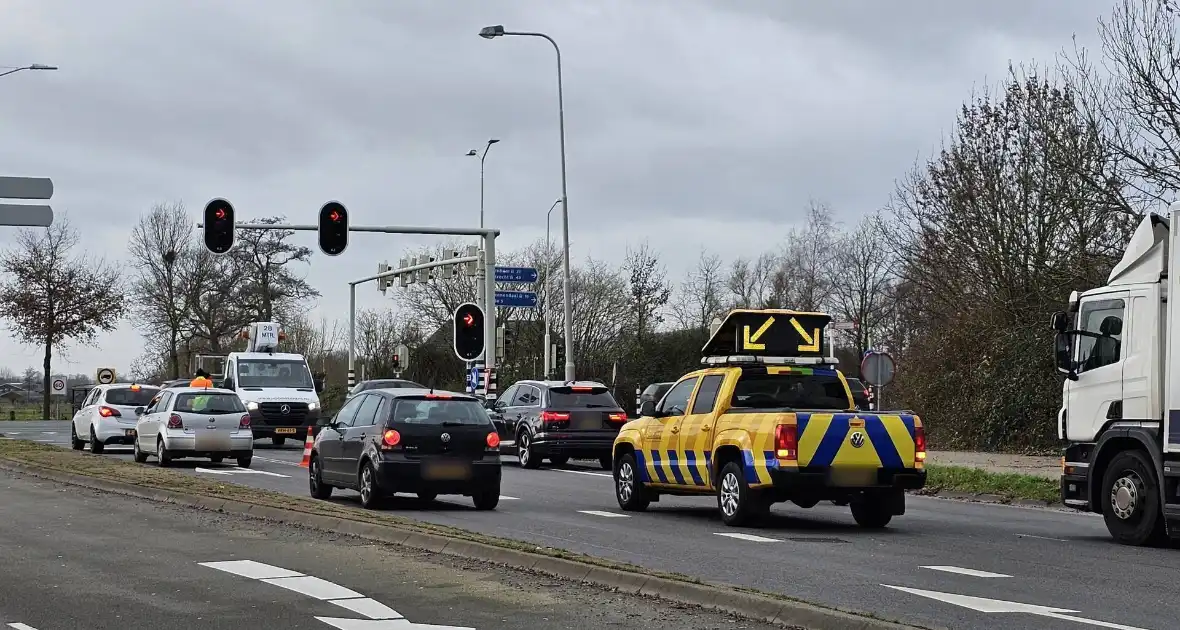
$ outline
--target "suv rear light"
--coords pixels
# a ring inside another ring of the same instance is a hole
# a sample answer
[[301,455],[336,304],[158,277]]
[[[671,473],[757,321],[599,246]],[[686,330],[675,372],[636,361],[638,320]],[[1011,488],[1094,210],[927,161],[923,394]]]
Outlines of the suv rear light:
[[609,413],[608,416],[609,420],[613,422],[624,422],[628,419],[626,413],[619,412],[615,413]]
[[489,449],[498,449],[501,441],[499,436],[497,432],[489,432],[486,437],[486,444]]
[[382,436],[382,448],[389,449],[398,446],[400,443],[401,437],[399,432],[393,429],[387,429]]
[[171,414],[167,423],[167,429],[184,429],[183,421],[181,416],[177,414]]
[[99,415],[104,418],[115,417],[121,417],[121,414],[118,410],[108,406],[100,406],[98,410]]
[[249,429],[251,425],[250,419],[250,415],[246,414],[241,417],[239,424],[239,429]]
[[568,422],[570,419],[570,413],[566,412],[558,412],[545,410],[540,413],[540,420],[546,424],[554,424],[564,422]]
[[797,425],[780,424],[776,426],[775,437],[775,445],[776,457],[779,459],[797,460]]
[[922,426],[916,426],[914,435],[915,453],[915,463],[923,463],[926,458],[926,439],[924,429]]

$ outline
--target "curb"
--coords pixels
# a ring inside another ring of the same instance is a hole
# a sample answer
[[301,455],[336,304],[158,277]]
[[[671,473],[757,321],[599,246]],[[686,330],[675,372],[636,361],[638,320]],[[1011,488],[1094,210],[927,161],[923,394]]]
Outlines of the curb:
[[0,458],[0,469],[52,481],[159,502],[305,527],[328,533],[341,534],[431,552],[507,566],[616,590],[624,593],[658,598],[681,604],[693,605],[786,626],[800,626],[813,630],[913,630],[918,627],[796,601],[775,598],[721,585],[693,583],[558,558],[430,533],[406,531],[393,526],[372,524],[336,517],[319,515],[136,485],[54,470]]

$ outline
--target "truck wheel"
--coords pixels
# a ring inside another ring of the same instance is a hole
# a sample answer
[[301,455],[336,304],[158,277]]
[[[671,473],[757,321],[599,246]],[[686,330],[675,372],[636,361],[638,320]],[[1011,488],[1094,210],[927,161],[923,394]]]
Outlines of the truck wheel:
[[1133,450],[1120,453],[1109,463],[1104,474],[1099,500],[1106,525],[1113,538],[1120,544],[1138,546],[1155,543],[1163,539],[1165,535],[1165,527],[1159,504],[1159,489],[1153,465],[1147,455],[1141,451]]
[[851,512],[856,523],[863,528],[870,529],[881,529],[887,526],[892,518],[889,504],[882,496],[867,493],[850,501]]
[[717,490],[718,504],[723,523],[730,526],[739,527],[747,524],[762,512],[761,508],[763,503],[748,486],[741,466],[735,462],[730,462],[725,464],[718,476]]
[[614,477],[617,501],[621,509],[625,511],[645,511],[650,503],[649,497],[646,493],[642,483],[638,480],[638,471],[635,457],[631,452],[621,455],[617,466],[614,471]]

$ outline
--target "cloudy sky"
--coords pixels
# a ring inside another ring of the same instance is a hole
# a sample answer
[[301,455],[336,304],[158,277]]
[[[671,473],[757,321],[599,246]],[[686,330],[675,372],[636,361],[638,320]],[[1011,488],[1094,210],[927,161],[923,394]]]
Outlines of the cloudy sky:
[[[828,202],[846,222],[878,207],[913,161],[935,149],[972,89],[1002,77],[1009,60],[1047,62],[1076,35],[1081,43],[1093,44],[1096,19],[1110,10],[1110,0],[995,0],[991,2],[828,0],[208,0],[198,3],[137,0],[0,0],[0,66],[58,64],[57,72],[23,72],[0,78],[0,174],[53,177],[55,211],[83,230],[85,249],[116,263],[124,259],[129,230],[155,201],[184,201],[194,218],[208,198],[226,196],[243,216],[286,214],[293,222],[312,223],[321,203],[334,197],[349,206],[354,223],[478,226],[479,162],[465,153],[499,137],[486,161],[487,225],[503,229],[498,247],[511,249],[544,237],[546,209],[561,195],[553,50],[543,39],[515,37],[487,41],[476,36],[485,24],[549,33],[563,46],[572,255],[616,260],[644,238],[663,255],[671,276],[679,279],[703,246],[729,258],[775,245],[813,197]],[[332,260],[317,253],[306,275],[323,294],[320,315],[346,318],[347,280],[371,274],[381,259],[395,261],[404,248],[431,242],[425,237],[355,235],[346,254]],[[92,373],[101,364],[126,370],[143,346],[130,323],[91,346],[73,346],[55,370]],[[40,366],[40,350],[15,343],[6,332],[0,340],[0,367]],[[389,304],[370,286],[358,295],[362,308]],[[15,228],[0,227],[0,248],[12,242]],[[314,248],[312,233],[296,236]]]

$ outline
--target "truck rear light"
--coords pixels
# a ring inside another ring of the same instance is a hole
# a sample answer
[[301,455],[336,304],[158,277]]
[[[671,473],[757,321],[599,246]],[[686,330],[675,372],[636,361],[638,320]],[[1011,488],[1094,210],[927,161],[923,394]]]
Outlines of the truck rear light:
[[115,417],[121,417],[121,414],[118,410],[108,406],[100,406],[98,410],[99,415],[104,418]]
[[567,422],[570,420],[570,413],[566,412],[558,412],[545,410],[540,413],[540,420],[545,424],[553,424]]
[[486,437],[486,444],[489,449],[497,449],[501,443],[500,438],[497,432],[489,432]]
[[400,444],[401,437],[399,432],[392,429],[388,429],[383,433],[382,440],[382,447],[387,449],[395,447]]
[[239,429],[249,429],[251,425],[250,417],[247,413],[246,415],[241,416],[239,424]]
[[168,429],[184,429],[183,421],[181,416],[177,414],[171,414],[166,425]]
[[797,425],[791,424],[781,424],[776,426],[775,437],[775,443],[776,457],[779,459],[797,460]]
[[926,439],[924,429],[924,427],[918,426],[915,429],[914,437],[915,451],[915,459],[916,463],[923,463],[926,458]]

